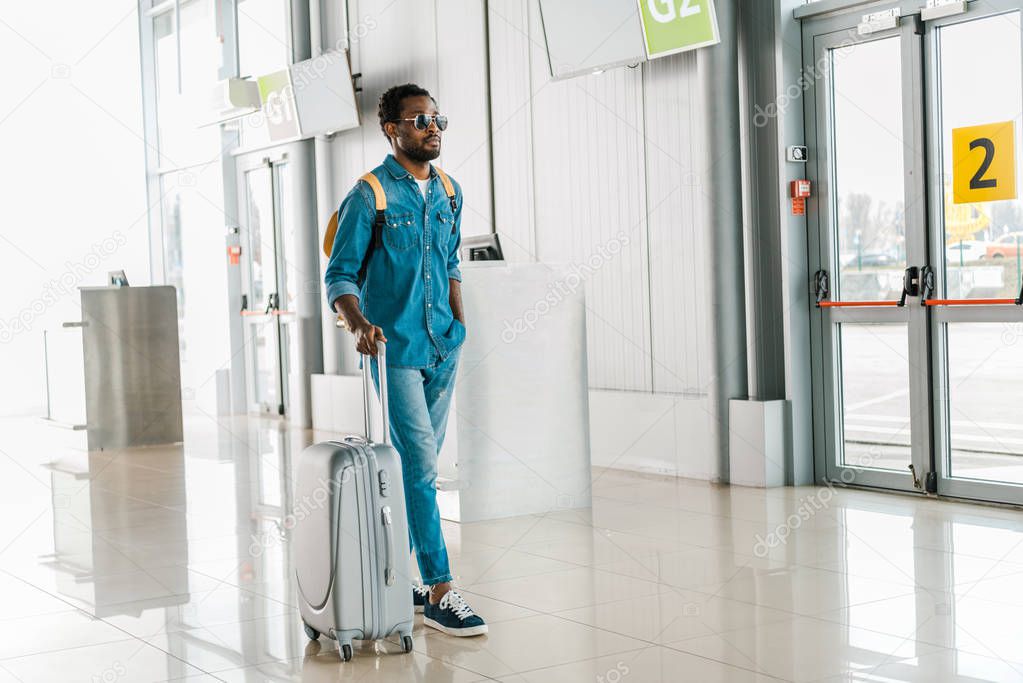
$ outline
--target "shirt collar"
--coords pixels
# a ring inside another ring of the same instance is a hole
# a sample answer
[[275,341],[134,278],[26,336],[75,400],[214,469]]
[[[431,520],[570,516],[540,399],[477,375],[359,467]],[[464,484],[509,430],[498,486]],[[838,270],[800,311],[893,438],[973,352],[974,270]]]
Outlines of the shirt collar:
[[[393,154],[388,154],[383,163],[386,168],[391,174],[393,178],[397,180],[407,177],[412,178],[412,174],[399,163]],[[430,178],[436,177],[436,171],[433,165],[430,163]]]

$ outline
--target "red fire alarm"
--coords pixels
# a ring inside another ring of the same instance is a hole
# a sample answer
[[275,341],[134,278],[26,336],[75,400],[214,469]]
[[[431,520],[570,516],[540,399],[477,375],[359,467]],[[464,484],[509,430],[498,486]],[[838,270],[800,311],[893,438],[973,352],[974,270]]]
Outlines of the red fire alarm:
[[240,263],[241,247],[237,245],[227,247],[230,265],[237,265]]
[[803,179],[791,181],[790,186],[791,207],[792,215],[805,215],[806,198],[811,196],[811,184],[809,180]]

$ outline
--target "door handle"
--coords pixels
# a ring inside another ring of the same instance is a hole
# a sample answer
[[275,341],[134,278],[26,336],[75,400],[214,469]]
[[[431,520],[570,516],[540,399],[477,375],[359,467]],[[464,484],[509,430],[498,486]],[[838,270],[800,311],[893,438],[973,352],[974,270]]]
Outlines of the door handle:
[[932,266],[926,265],[921,268],[920,275],[920,306],[927,306],[927,301],[933,297],[935,290],[936,279],[935,272]]
[[904,273],[902,293],[899,300],[898,306],[904,306],[907,297],[918,297],[920,294],[920,268],[913,266],[906,268]]
[[828,272],[822,269],[816,272],[814,276],[814,289],[816,302],[816,306],[820,308],[823,301],[827,300],[830,294],[830,285]]

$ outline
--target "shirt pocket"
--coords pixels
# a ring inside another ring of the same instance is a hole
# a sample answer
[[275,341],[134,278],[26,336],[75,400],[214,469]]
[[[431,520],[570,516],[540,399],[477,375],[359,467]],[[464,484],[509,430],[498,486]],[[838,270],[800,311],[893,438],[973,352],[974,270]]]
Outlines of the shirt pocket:
[[414,214],[410,212],[386,213],[383,234],[385,244],[392,250],[402,251],[410,249],[418,242],[418,232]]
[[438,210],[436,214],[437,218],[438,232],[440,237],[445,240],[453,234],[454,230],[454,215],[448,207]]

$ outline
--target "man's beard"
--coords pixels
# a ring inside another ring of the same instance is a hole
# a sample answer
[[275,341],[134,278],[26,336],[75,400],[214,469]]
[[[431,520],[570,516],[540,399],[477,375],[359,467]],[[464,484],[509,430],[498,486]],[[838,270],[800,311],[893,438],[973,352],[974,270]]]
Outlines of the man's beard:
[[419,146],[412,146],[410,145],[402,149],[408,157],[414,161],[419,162],[429,162],[439,157],[440,153],[440,146],[435,150],[426,148],[425,145]]

